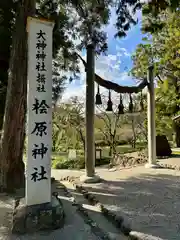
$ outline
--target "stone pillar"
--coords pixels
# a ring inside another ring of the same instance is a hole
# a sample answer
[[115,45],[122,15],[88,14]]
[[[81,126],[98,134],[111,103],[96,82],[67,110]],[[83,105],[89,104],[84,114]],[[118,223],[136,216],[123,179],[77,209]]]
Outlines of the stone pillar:
[[147,77],[148,81],[148,85],[147,100],[147,109],[148,127],[148,164],[146,164],[146,167],[149,168],[157,168],[158,166],[156,163],[156,136],[155,117],[155,98],[154,83],[153,70],[153,66],[150,66],[148,69]]
[[87,48],[87,59],[86,80],[86,128],[85,149],[85,165],[86,171],[85,175],[80,178],[82,182],[90,183],[97,182],[99,181],[99,177],[95,175],[95,151],[94,130],[94,88],[95,68],[95,58],[94,49],[93,45],[88,45]]

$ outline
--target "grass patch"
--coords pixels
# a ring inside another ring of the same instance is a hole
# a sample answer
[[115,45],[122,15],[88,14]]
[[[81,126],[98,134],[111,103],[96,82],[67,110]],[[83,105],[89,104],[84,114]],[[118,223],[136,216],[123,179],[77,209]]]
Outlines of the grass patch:
[[[85,161],[84,154],[83,150],[78,150],[77,153],[77,158],[73,160],[68,159],[68,152],[67,154],[59,155],[54,155],[52,158],[52,168],[57,169],[84,169],[85,167]],[[135,149],[130,145],[123,145],[117,146],[117,153],[123,154],[141,150],[141,149],[145,148],[145,144],[138,143]],[[95,165],[97,166],[106,165],[110,163],[109,151],[109,147],[103,147],[102,150],[102,158],[100,159],[96,159]]]
[[[137,143],[136,146],[136,148],[132,148],[132,146],[130,145],[121,145],[116,147],[116,149],[117,153],[122,154],[124,154],[134,152],[139,151],[145,148],[146,146],[146,144],[144,143]],[[102,156],[104,157],[108,157],[109,153],[109,147],[105,147],[103,148],[102,149]]]
[[172,151],[172,154],[175,155],[180,155],[180,151]]

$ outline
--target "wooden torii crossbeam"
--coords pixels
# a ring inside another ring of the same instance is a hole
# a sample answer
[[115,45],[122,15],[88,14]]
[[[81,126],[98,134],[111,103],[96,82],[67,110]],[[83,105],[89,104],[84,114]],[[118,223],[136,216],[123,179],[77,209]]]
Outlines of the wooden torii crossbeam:
[[[135,86],[122,86],[116,83],[114,83],[110,81],[106,80],[102,78],[98,75],[95,72],[95,82],[101,86],[107,88],[105,89],[109,89],[113,90],[118,93],[137,93],[143,90],[148,84],[147,79],[144,79],[139,85]],[[82,61],[86,71],[87,68],[87,64],[85,60],[78,54],[77,54],[78,56],[81,60]]]

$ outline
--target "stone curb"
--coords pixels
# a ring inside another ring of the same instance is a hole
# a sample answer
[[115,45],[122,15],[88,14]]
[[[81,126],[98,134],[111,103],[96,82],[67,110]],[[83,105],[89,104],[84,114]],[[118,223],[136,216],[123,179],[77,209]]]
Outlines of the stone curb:
[[[89,216],[87,210],[83,208],[82,204],[79,204],[68,190],[65,186],[65,185],[61,183],[61,186],[64,192],[65,196],[71,198],[72,200],[72,205],[75,206],[76,206],[77,210],[82,216],[86,224],[88,224],[91,228],[92,232],[101,239],[106,240],[114,240],[109,236],[110,235],[106,233],[100,228],[98,226]],[[70,178],[71,179],[71,183],[75,186],[73,181],[72,180],[72,178]],[[69,176],[68,178],[65,178],[66,180],[69,179]],[[55,178],[54,180],[56,181]],[[63,181],[62,179],[61,181]]]
[[[98,207],[103,216],[110,222],[118,229],[121,231],[124,236],[128,237],[128,239],[133,240],[160,240],[160,238],[151,236],[147,236],[146,234],[135,232],[137,231],[132,230],[130,226],[129,225],[125,223],[125,221],[124,217],[116,215],[116,214],[108,209],[102,204],[96,198],[93,194],[91,194],[79,183],[76,181],[80,178],[76,177],[67,176],[59,180],[62,181],[67,181],[73,185],[78,193],[81,193],[84,197],[84,198],[88,200],[89,204],[93,205]],[[161,166],[161,167],[165,167],[162,163]],[[168,164],[168,168],[170,167]],[[179,169],[180,171],[180,166]]]

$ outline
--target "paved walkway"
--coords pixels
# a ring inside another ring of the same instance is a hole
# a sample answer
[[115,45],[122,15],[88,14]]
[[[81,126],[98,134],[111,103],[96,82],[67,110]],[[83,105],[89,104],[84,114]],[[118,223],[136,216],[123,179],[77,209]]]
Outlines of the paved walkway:
[[[147,169],[142,166],[136,168],[120,170],[112,172],[110,172],[106,169],[101,168],[97,169],[97,172],[104,181],[102,183],[98,184],[85,185],[91,193],[95,195],[97,199],[107,207],[129,220],[132,225],[134,231],[142,232],[157,237],[159,237],[165,240],[180,240],[180,171],[164,169]],[[63,176],[71,175],[78,176],[84,173],[81,171],[68,171],[52,170],[52,175],[57,179],[59,179]],[[167,161],[166,159],[161,161]]]

